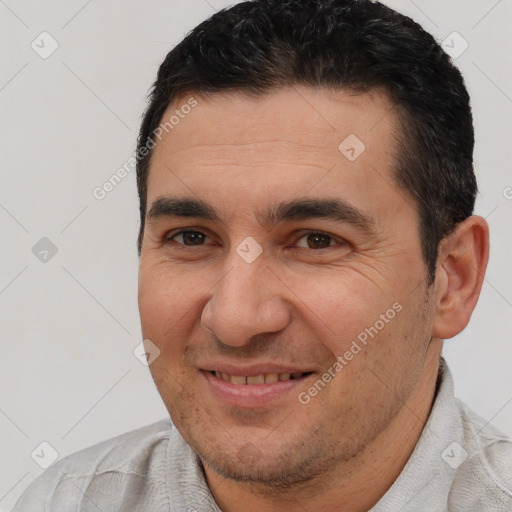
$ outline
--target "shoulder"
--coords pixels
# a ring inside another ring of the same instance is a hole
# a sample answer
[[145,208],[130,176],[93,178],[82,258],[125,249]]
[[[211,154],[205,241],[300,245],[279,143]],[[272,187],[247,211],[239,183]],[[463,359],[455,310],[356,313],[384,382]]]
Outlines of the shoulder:
[[473,506],[482,506],[481,510],[497,511],[506,510],[512,510],[512,438],[475,413],[463,402],[456,399],[461,415],[465,446],[464,461],[457,470],[454,482],[460,494],[471,496]]
[[98,506],[97,500],[105,500],[106,495],[115,496],[122,501],[122,495],[142,494],[136,492],[136,488],[142,488],[146,478],[150,477],[157,483],[158,479],[165,480],[167,444],[173,427],[170,419],[164,419],[154,423],[120,435],[74,453],[59,460],[32,482],[19,499],[12,512],[67,510],[81,510],[81,505],[84,501],[91,500]]

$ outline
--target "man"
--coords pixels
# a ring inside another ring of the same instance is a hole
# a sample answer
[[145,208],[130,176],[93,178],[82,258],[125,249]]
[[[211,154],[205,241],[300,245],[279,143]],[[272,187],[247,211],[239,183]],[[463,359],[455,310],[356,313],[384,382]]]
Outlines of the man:
[[30,486],[15,507],[16,511],[326,511],[512,511],[512,441],[454,398],[452,377],[441,355],[442,341],[464,330],[478,299],[488,259],[488,226],[483,218],[472,215],[477,188],[472,163],[474,137],[469,99],[461,74],[431,36],[411,20],[376,2],[348,0],[253,0],[219,12],[192,31],[166,58],[159,71],[139,135],[137,176],[141,212],[139,309],[151,373],[171,417],[61,459]]

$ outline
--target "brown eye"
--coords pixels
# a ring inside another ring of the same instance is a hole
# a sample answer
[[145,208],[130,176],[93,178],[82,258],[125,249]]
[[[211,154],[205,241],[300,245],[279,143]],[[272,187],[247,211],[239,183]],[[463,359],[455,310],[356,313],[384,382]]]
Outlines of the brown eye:
[[[333,239],[332,237],[326,234],[322,233],[311,233],[303,236],[301,239],[306,239],[307,248],[314,249],[321,249],[326,248],[332,245]],[[305,246],[299,244],[300,248]]]
[[180,237],[182,238],[182,242],[176,242],[184,245],[191,246],[202,245],[203,242],[208,238],[205,234],[198,231],[181,231],[168,239],[174,241],[175,238]]

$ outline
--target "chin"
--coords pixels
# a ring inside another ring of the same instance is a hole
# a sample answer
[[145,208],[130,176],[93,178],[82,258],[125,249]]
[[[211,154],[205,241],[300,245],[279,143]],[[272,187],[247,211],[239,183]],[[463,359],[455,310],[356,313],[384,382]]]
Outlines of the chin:
[[319,464],[318,471],[312,471],[313,467],[307,460],[291,460],[287,454],[282,461],[274,454],[270,459],[266,459],[264,455],[258,456],[257,460],[253,457],[252,448],[242,448],[240,452],[231,457],[216,455],[212,458],[200,456],[202,462],[223,477],[235,481],[277,487],[288,487],[309,480],[322,473],[322,469]]
[[284,488],[308,481],[322,474],[331,461],[321,448],[303,441],[280,440],[277,444],[268,441],[272,434],[267,432],[259,441],[252,442],[240,437],[238,442],[227,434],[216,441],[208,440],[202,437],[200,442],[187,441],[200,458],[202,463],[222,477],[239,482],[244,482],[265,487],[277,487]]

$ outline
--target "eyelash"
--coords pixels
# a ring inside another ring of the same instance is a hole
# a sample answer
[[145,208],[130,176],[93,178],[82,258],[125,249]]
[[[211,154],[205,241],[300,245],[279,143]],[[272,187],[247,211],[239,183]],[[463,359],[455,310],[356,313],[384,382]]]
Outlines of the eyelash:
[[[197,247],[201,247],[205,246],[201,244],[196,246],[194,245],[187,245],[183,243],[174,241],[173,239],[178,236],[187,233],[198,233],[203,235],[208,238],[212,238],[202,232],[197,230],[188,229],[179,231],[167,237],[164,242],[166,244],[175,243],[188,248]],[[342,240],[337,241],[336,238],[329,234],[319,231],[306,231],[297,239],[300,240],[311,235],[319,235],[327,237],[332,241],[336,243],[340,246],[345,246],[349,244],[346,241]],[[294,249],[309,249],[314,251],[318,251],[328,249],[333,247],[336,245],[328,245],[330,246],[318,249],[314,249],[307,247],[294,247]]]

